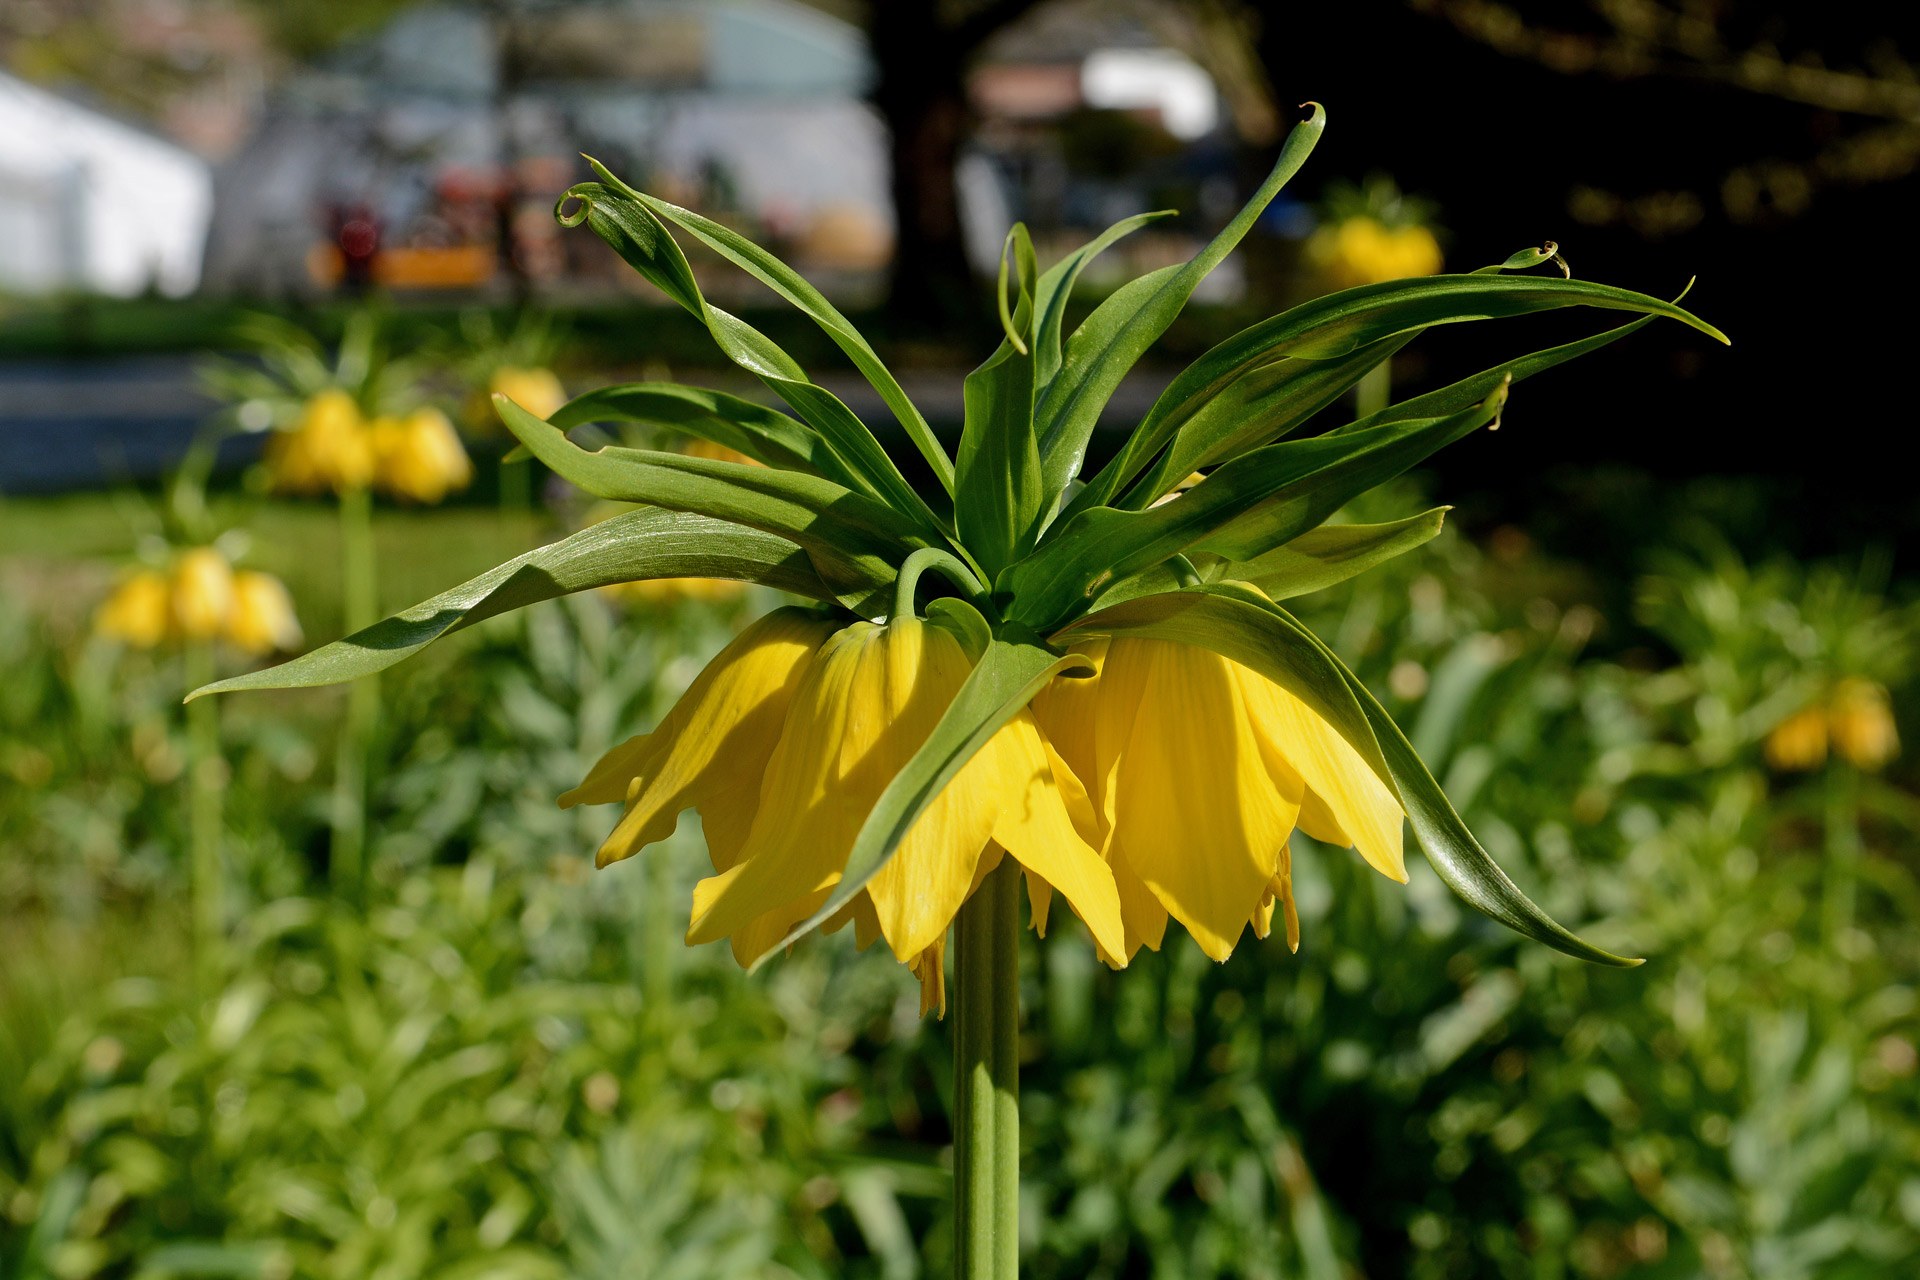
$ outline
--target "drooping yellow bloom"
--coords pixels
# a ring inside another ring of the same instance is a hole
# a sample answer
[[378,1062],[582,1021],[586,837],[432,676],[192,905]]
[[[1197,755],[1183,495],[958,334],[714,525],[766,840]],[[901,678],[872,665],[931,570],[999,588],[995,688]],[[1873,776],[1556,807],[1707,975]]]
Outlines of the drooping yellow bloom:
[[1828,730],[1826,713],[1821,706],[1813,705],[1789,715],[1770,731],[1762,746],[1769,765],[1779,771],[1810,771],[1824,764],[1828,753]]
[[715,870],[724,870],[737,862],[757,801],[759,783],[805,666],[835,628],[831,622],[804,609],[781,608],[752,624],[707,665],[654,732],[627,740],[601,758],[580,786],[560,797],[561,805],[626,801],[626,814],[599,849],[597,864],[606,867],[671,834],[683,809],[698,809]]
[[376,419],[371,427],[375,482],[384,492],[403,500],[432,504],[472,482],[473,467],[453,425],[440,410],[425,406],[402,417]]
[[1850,763],[1861,769],[1878,770],[1899,753],[1899,740],[1887,690],[1877,682],[1851,677],[1837,684],[1829,704],[1829,730],[1835,751]]
[[1861,677],[1846,677],[1836,682],[1822,697],[1776,724],[1762,743],[1767,764],[1779,771],[1812,771],[1826,762],[1829,751],[1858,769],[1878,770],[1899,753],[1899,737],[1885,686]]
[[267,444],[265,463],[271,487],[277,492],[299,494],[342,493],[365,487],[372,480],[374,469],[373,442],[356,402],[346,391],[335,388],[321,391],[310,398],[292,427],[275,433]]
[[1443,265],[1438,241],[1426,227],[1411,225],[1390,228],[1371,216],[1361,215],[1319,228],[1307,239],[1306,260],[1323,283],[1334,290],[1438,273]]
[[225,555],[214,547],[198,547],[183,552],[175,561],[170,582],[170,613],[174,633],[189,641],[203,641],[219,637],[227,627],[235,606],[235,582],[233,570]]
[[1327,843],[1356,846],[1371,866],[1404,883],[1402,812],[1392,793],[1334,728],[1294,695],[1248,668],[1202,649],[1160,640],[1129,638],[1081,646],[1100,668],[1093,680],[1055,680],[1034,702],[1035,715],[1090,793],[1124,910],[1124,950],[1106,955],[1110,963],[1130,958],[1140,946],[1160,947],[1169,915],[1185,926],[1209,957],[1224,961],[1248,923],[1264,936],[1276,902],[1286,909],[1290,944],[1297,942],[1287,841],[1295,827]]
[[141,569],[124,578],[99,606],[94,615],[94,629],[100,634],[136,648],[155,648],[167,639],[171,625],[171,587],[168,577],[155,570]]
[[496,369],[490,378],[489,393],[505,396],[536,417],[547,419],[567,402],[568,397],[559,379],[550,369],[543,367],[507,367]]
[[[615,749],[563,803],[626,797],[629,811],[600,853],[604,865],[670,833],[677,810],[691,805],[702,811],[716,875],[696,886],[689,943],[730,937],[736,958],[750,964],[820,906],[838,881],[858,832],[886,784],[923,743],[973,666],[960,639],[938,622],[905,617],[885,625],[857,622],[838,630],[798,610],[782,610],[748,631],[710,665],[657,732]],[[1112,876],[1068,812],[1080,787],[1024,710],[998,732],[940,793],[838,923],[852,920],[863,943],[879,938],[922,978],[925,1007],[940,1007],[940,966],[946,933],[964,900],[1007,853],[1072,905],[1108,954],[1122,951],[1121,914]]]
[[239,570],[232,575],[233,605],[226,629],[226,637],[239,648],[253,655],[290,650],[300,645],[302,634],[290,595],[281,580],[270,574],[252,570]]

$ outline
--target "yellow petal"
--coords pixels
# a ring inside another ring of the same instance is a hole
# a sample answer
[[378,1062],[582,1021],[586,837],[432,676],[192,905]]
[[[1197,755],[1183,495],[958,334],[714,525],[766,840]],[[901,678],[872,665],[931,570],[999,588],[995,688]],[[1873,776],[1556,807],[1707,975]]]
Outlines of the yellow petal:
[[1028,892],[1030,925],[1038,937],[1045,938],[1052,898],[1052,887],[1044,878],[1030,868],[1023,868],[1023,874]]
[[[1029,712],[1022,711],[1003,728],[974,760],[985,763],[989,757],[1002,774],[1001,797],[993,817],[993,839],[1017,860],[1061,892],[1107,954],[1121,955],[1125,948],[1120,901],[1109,866],[1076,828],[1061,782],[1062,774],[1078,792],[1071,771],[1057,761]],[[1083,796],[1079,804],[1091,815]],[[967,775],[964,769],[954,785]]]
[[653,733],[631,739],[604,755],[580,786],[560,797],[561,806],[627,799],[628,811],[600,850],[599,864],[604,866],[672,833],[682,808],[700,807],[716,869],[732,866],[755,809],[762,777],[807,664],[834,629],[832,622],[803,609],[777,609],[748,628],[708,664]]
[[1234,664],[1236,674],[1256,715],[1259,740],[1278,768],[1283,763],[1299,773],[1316,802],[1302,807],[1301,826],[1317,839],[1356,847],[1368,864],[1395,881],[1406,883],[1403,842],[1404,816],[1395,796],[1332,725],[1289,691],[1248,668]]
[[[1227,660],[1195,647],[1153,640],[1123,639],[1112,642],[1102,674],[1102,701],[1136,702],[1130,730],[1122,742],[1102,737],[1096,747],[1102,763],[1109,762],[1114,849],[1210,957],[1223,961],[1250,919],[1277,868],[1280,850],[1297,819],[1303,792],[1300,779],[1263,753],[1248,701]],[[1095,732],[1110,728],[1102,719]]]
[[944,978],[944,968],[946,945],[945,935],[943,934],[911,961],[911,968],[921,984],[920,1014],[923,1018],[931,1011],[943,1018],[946,1010],[946,996]]
[[709,941],[732,934],[768,912],[791,910],[794,903],[829,887],[837,880],[861,823],[900,760],[924,739],[937,715],[918,714],[913,724],[893,719],[888,693],[886,648],[889,629],[860,621],[830,636],[807,666],[794,693],[779,739],[766,763],[759,806],[738,863],[696,886],[689,943]]
[[[1028,781],[1009,758],[1005,733],[995,735],[936,796],[867,885],[887,944],[904,963],[925,950],[945,931],[981,875],[989,841],[995,836],[998,813],[1006,806],[1027,803]],[[946,630],[905,619],[888,629],[897,634],[887,645],[889,699],[899,718],[923,722],[910,739],[885,744],[901,753],[887,761],[879,785],[884,787],[925,740],[971,670],[970,660],[958,641]],[[879,787],[859,801],[863,815],[879,797]]]
[[1112,968],[1123,968],[1143,945],[1157,953],[1161,948],[1169,918],[1166,908],[1122,856],[1115,856],[1110,863],[1121,905],[1124,933],[1122,950],[1117,953],[1102,951],[1100,958]]

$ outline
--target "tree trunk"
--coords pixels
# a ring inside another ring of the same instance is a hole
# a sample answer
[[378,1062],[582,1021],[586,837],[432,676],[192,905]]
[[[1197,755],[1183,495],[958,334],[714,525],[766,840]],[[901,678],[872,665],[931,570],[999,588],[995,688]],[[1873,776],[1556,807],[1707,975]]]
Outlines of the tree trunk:
[[898,226],[888,308],[891,317],[909,332],[931,337],[973,318],[982,306],[966,255],[955,174],[960,152],[972,122],[964,81],[969,48],[961,48],[957,34],[939,19],[939,6],[924,0],[874,0],[869,34],[879,75],[871,99],[887,123],[890,135],[891,191]]

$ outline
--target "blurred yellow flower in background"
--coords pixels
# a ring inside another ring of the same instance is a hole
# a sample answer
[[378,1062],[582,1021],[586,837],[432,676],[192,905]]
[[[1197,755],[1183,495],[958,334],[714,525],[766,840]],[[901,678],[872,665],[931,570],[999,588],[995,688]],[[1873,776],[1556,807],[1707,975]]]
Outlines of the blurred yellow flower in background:
[[[504,366],[495,370],[491,376],[488,387],[489,394],[503,395],[537,417],[547,419],[568,401],[568,397],[558,377],[549,368]],[[490,420],[493,416],[489,404],[481,415]]]
[[1875,681],[1853,676],[1837,681],[1825,695],[1777,723],[1763,741],[1763,753],[1770,767],[1783,772],[1815,770],[1825,763],[1830,753],[1862,770],[1879,770],[1899,753],[1899,739],[1887,688]]
[[169,579],[157,570],[142,569],[126,575],[95,611],[93,626],[97,633],[136,648],[153,648],[164,642],[170,633],[171,593]]
[[235,570],[226,555],[214,546],[201,546],[179,552],[167,570],[141,569],[126,576],[97,608],[93,624],[95,632],[131,647],[151,649],[169,642],[201,643],[223,639],[249,654],[259,655],[296,648],[303,638],[289,591],[277,576],[254,570]]
[[1243,666],[1196,646],[1132,637],[1075,647],[1099,666],[1093,679],[1051,681],[1033,701],[1034,716],[1089,792],[1103,851],[1119,890],[1125,928],[1124,948],[1102,955],[1112,965],[1124,964],[1142,945],[1159,950],[1169,917],[1178,920],[1212,959],[1224,961],[1248,925],[1264,938],[1276,904],[1285,909],[1289,946],[1297,946],[1288,840],[1295,827],[1327,844],[1356,847],[1371,867],[1404,884],[1403,813],[1393,794],[1338,732],[1292,693]]
[[747,587],[737,580],[705,578],[670,578],[645,580],[613,584],[601,589],[608,597],[628,607],[662,606],[682,602],[691,602],[713,604],[735,601],[744,598]]
[[253,655],[292,650],[299,646],[303,637],[290,594],[281,580],[271,574],[250,570],[238,570],[233,577],[233,609],[227,628],[227,637],[237,647]]
[[1770,731],[1763,744],[1764,755],[1771,766],[1779,771],[1806,771],[1816,769],[1825,762],[1828,754],[1828,736],[1825,710],[1817,705],[1807,707],[1785,718]]
[[310,396],[292,427],[274,433],[267,443],[265,464],[271,488],[276,492],[305,495],[338,494],[365,487],[373,480],[375,460],[372,439],[356,402],[345,390],[330,388]]
[[1444,262],[1435,234],[1421,224],[1390,227],[1370,215],[1357,215],[1320,227],[1308,239],[1305,250],[1308,265],[1328,290],[1335,290],[1439,273]]
[[473,466],[451,422],[440,410],[425,406],[400,417],[377,418],[369,428],[375,482],[383,492],[403,500],[428,504],[436,503],[472,482]]
[[1828,727],[1834,752],[1860,769],[1878,770],[1899,753],[1899,740],[1887,689],[1875,681],[1849,677],[1835,687],[1828,705]]
[[211,639],[222,634],[233,614],[235,601],[234,573],[226,556],[214,547],[197,547],[185,551],[176,559],[172,573],[170,609],[174,630],[183,639],[196,642]]

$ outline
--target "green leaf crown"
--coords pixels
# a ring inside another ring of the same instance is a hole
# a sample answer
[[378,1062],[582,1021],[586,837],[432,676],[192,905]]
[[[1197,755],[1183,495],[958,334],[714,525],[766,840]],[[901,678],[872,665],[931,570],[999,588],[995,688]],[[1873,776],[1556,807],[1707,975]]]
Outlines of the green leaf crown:
[[[1150,636],[1209,648],[1282,684],[1334,725],[1397,795],[1436,871],[1466,901],[1514,930],[1589,961],[1631,964],[1574,936],[1527,899],[1472,836],[1394,722],[1346,666],[1277,601],[1324,587],[1420,545],[1439,532],[1444,508],[1383,525],[1326,525],[1340,507],[1462,437],[1498,423],[1514,382],[1606,345],[1664,315],[1723,342],[1723,334],[1674,303],[1597,282],[1516,274],[1556,258],[1552,244],[1479,271],[1361,286],[1310,301],[1226,338],[1176,376],[1109,463],[1086,474],[1087,446],[1109,397],[1312,152],[1326,121],[1320,106],[1288,136],[1274,170],[1237,216],[1190,261],[1154,270],[1111,293],[1069,334],[1066,306],[1080,273],[1097,254],[1161,214],[1126,219],[1042,272],[1024,226],[1009,234],[999,277],[1000,346],[964,383],[964,428],[952,458],[872,346],[826,298],[785,263],[719,223],[628,186],[603,167],[564,195],[556,214],[569,227],[586,224],[650,282],[706,326],[720,350],[784,401],[786,413],[715,391],[661,382],[612,386],[578,397],[546,421],[497,396],[499,414],[529,452],[586,493],[643,507],[542,547],[356,634],[274,668],[209,685],[203,692],[332,684],[383,670],[444,635],[522,605],[622,581],[699,575],[759,583],[870,619],[913,608],[924,569],[938,569],[960,592],[928,607],[964,619],[979,662],[927,743],[881,794],[828,901],[794,936],[822,923],[861,890],[938,791],[1047,681],[1085,668],[1064,646],[1094,636]],[[1531,353],[1316,435],[1297,432],[1428,327],[1576,306],[1632,313],[1638,318],[1581,340]],[[772,290],[819,326],[878,393],[935,477],[928,494],[910,484],[867,423],[763,332],[705,299],[675,233],[690,237]],[[587,451],[568,439],[571,428],[610,421],[651,425],[730,447],[761,466],[613,446]]]

